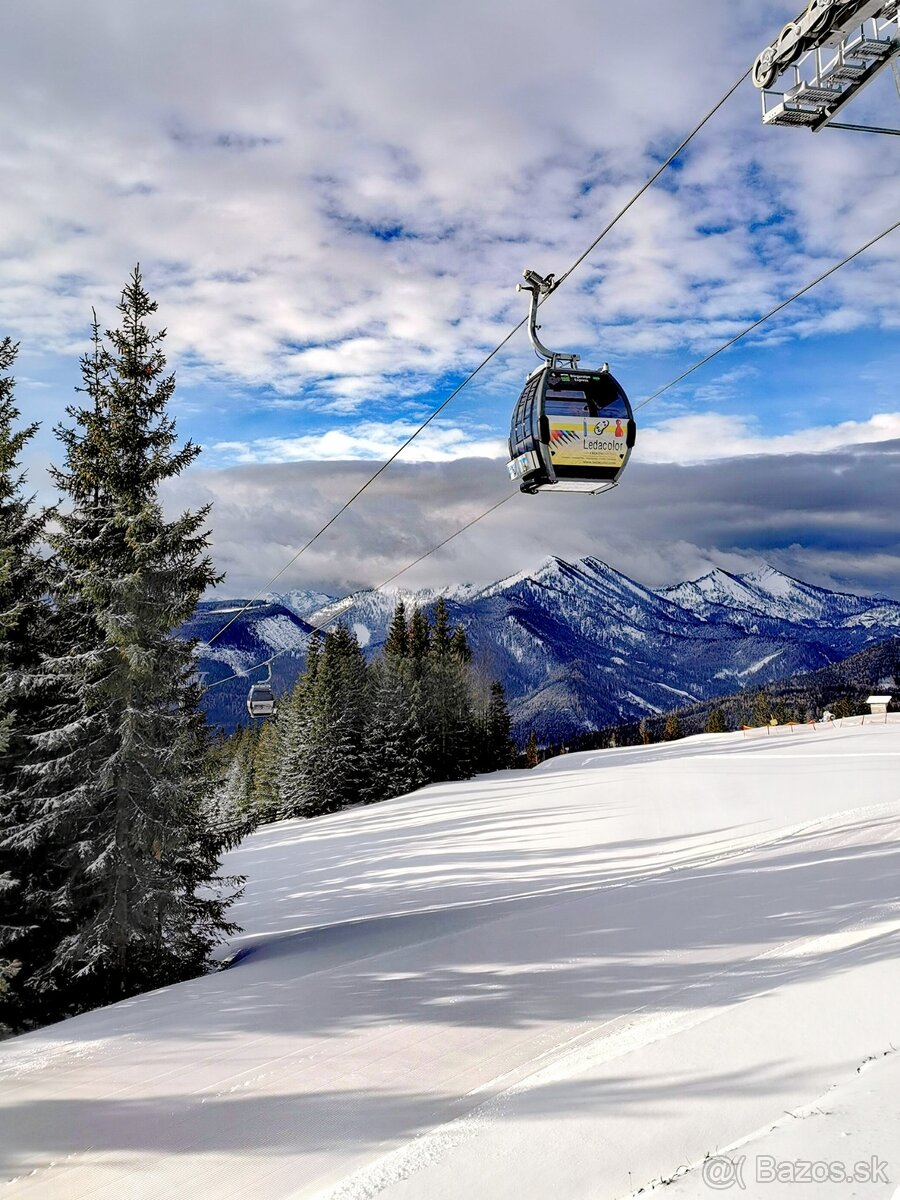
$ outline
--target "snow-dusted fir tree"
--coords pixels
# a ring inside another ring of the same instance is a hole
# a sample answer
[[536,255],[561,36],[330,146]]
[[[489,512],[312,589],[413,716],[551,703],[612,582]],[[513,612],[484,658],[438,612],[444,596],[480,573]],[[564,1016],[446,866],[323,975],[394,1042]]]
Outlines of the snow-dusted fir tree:
[[768,724],[771,717],[771,707],[769,698],[766,692],[761,690],[755,694],[753,699],[752,718],[753,725],[758,726],[763,726]]
[[70,927],[46,963],[28,964],[32,986],[56,986],[67,1008],[84,1007],[197,973],[227,927],[228,883],[217,879],[218,859],[227,839],[207,821],[210,774],[203,766],[208,742],[190,644],[172,635],[216,577],[207,553],[206,508],[166,521],[159,499],[159,486],[185,469],[200,452],[191,442],[178,446],[174,422],[166,411],[176,384],[165,368],[161,333],[147,327],[156,310],[136,267],[121,296],[119,327],[102,337],[95,321],[93,349],[81,362],[87,403],[67,409],[71,423],[56,430],[65,450],[64,465],[53,472],[64,502],[58,530],[49,537],[61,569],[52,593],[68,635],[68,650],[49,658],[44,669],[62,691],[54,729],[37,743],[42,760],[33,779],[24,838],[65,838],[65,882],[52,898],[55,910],[65,913]]
[[279,708],[280,748],[276,782],[279,805],[278,817],[289,818],[305,815],[307,811],[306,771],[312,735],[312,697],[322,647],[320,634],[314,632],[308,645],[305,671],[299,676],[291,694]]
[[482,770],[491,771],[507,769],[513,766],[516,758],[517,750],[511,735],[511,720],[507,704],[506,695],[502,683],[495,681],[490,686],[490,700],[485,720],[484,735],[484,757],[480,765]]
[[405,794],[418,788],[427,781],[426,744],[419,707],[421,703],[421,685],[415,678],[409,654],[409,641],[404,604],[401,600],[395,609],[382,656],[370,669],[372,677],[372,704],[365,747],[366,759],[371,773],[368,800],[375,801]]
[[541,762],[540,751],[535,731],[531,731],[525,747],[525,763],[527,768],[534,768]]
[[[423,722],[427,746],[426,752],[429,779],[439,781],[467,778],[473,773],[476,736],[475,721],[471,701],[470,652],[463,629],[451,630],[446,602],[442,596],[436,603],[425,662],[423,693],[427,701],[420,716]],[[410,644],[413,639],[411,626]]]
[[254,829],[257,823],[252,802],[253,760],[256,738],[255,730],[240,727],[232,737],[214,747],[209,759],[209,767],[215,784],[207,798],[206,809],[207,821],[211,828],[219,830],[227,838],[229,846],[237,845],[240,840]]
[[20,739],[29,727],[40,707],[29,683],[46,637],[50,612],[43,598],[47,585],[47,565],[35,550],[50,514],[45,510],[33,510],[30,498],[23,495],[24,475],[19,466],[20,453],[39,427],[35,424],[19,427],[20,414],[14,399],[14,379],[7,373],[15,360],[18,347],[7,337],[0,342],[0,753],[0,796],[6,795],[12,784],[22,747]]
[[266,823],[276,820],[279,814],[280,802],[279,783],[282,742],[280,725],[271,718],[263,723],[256,740],[253,755],[253,767],[251,785],[251,805],[256,823]]
[[45,724],[47,695],[37,674],[42,652],[48,648],[53,634],[52,612],[43,598],[48,586],[48,565],[36,550],[49,514],[32,508],[30,499],[23,494],[24,476],[19,464],[21,452],[38,427],[33,424],[22,426],[14,395],[14,380],[9,373],[18,349],[8,338],[0,341],[0,980],[0,1008],[10,1013],[10,1024],[21,1024],[20,986],[6,987],[15,974],[22,983],[22,973],[9,969],[27,947],[35,948],[43,932],[37,927],[42,918],[47,926],[46,885],[53,866],[45,857],[45,847],[19,840],[26,811],[23,806],[23,769],[33,736]]
[[671,741],[680,739],[683,735],[680,717],[676,712],[672,712],[666,718],[663,735],[663,741]]
[[409,620],[407,640],[407,649],[412,664],[417,675],[424,671],[426,661],[431,642],[431,629],[426,615],[418,608],[414,608]]
[[366,663],[355,637],[342,622],[326,635],[308,700],[307,740],[303,752],[302,797],[302,815],[312,816],[337,810],[362,801],[367,797],[370,772],[364,749],[365,734],[369,711],[369,683]]
[[[0,960],[0,1015],[3,1011],[3,998],[9,988],[10,981],[18,974],[20,967],[19,962]],[[4,1037],[11,1032],[11,1027],[0,1018],[0,1038]]]
[[705,733],[721,733],[726,731],[726,725],[724,713],[720,707],[716,707],[710,713],[705,728]]

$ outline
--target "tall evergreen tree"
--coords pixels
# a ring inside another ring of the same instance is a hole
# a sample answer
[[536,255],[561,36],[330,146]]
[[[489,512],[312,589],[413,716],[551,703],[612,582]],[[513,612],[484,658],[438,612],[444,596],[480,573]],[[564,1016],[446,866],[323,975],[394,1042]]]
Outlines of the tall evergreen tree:
[[257,822],[252,803],[253,759],[256,741],[256,730],[246,727],[239,727],[235,734],[223,744],[214,748],[212,756],[212,766],[215,776],[216,787],[208,806],[211,824],[226,829],[235,829],[240,837],[252,831]]
[[[4,1010],[3,999],[8,990],[10,981],[18,974],[21,964],[16,961],[0,960],[0,1014]],[[0,1019],[0,1039],[11,1033],[10,1026]]]
[[372,704],[365,744],[365,755],[371,774],[367,798],[372,802],[412,792],[427,781],[426,746],[417,701],[422,691],[412,676],[409,660],[401,654],[390,653],[386,650],[382,658],[370,668],[372,679]]
[[771,716],[771,708],[769,698],[765,691],[759,691],[754,697],[752,711],[752,724],[755,726],[763,726],[768,724]]
[[65,451],[64,465],[52,473],[68,504],[50,541],[61,566],[52,594],[69,643],[66,651],[49,656],[43,668],[62,696],[54,711],[55,728],[33,742],[41,763],[32,771],[27,814],[16,836],[22,844],[62,843],[64,879],[52,893],[52,911],[64,915],[67,929],[48,962],[22,962],[31,989],[63,988],[65,1009],[84,1007],[192,975],[206,963],[209,951],[226,930],[227,882],[217,878],[218,858],[229,840],[207,823],[208,793],[213,784],[203,767],[208,737],[199,704],[192,645],[171,635],[193,612],[202,592],[218,581],[207,553],[207,508],[166,521],[159,500],[159,486],[185,469],[200,451],[190,442],[178,447],[174,422],[166,411],[176,383],[165,371],[164,332],[151,332],[146,322],[156,312],[137,267],[121,295],[119,327],[102,335],[95,319],[92,351],[81,361],[87,404],[67,409],[71,423],[56,430]]
[[721,708],[715,707],[711,712],[707,721],[705,729],[705,733],[721,733],[726,731],[726,726],[724,714]]
[[415,608],[409,620],[408,633],[408,654],[415,665],[417,674],[421,673],[427,658],[431,642],[430,626],[427,617],[419,608]]
[[444,657],[450,653],[453,633],[451,628],[449,613],[445,599],[442,595],[436,602],[431,627],[430,648],[437,657]]
[[280,741],[280,752],[277,783],[279,802],[279,817],[287,818],[305,815],[307,805],[306,774],[313,734],[312,719],[313,692],[322,650],[322,641],[319,632],[312,634],[307,651],[306,668],[298,679],[290,696],[279,711]]
[[[7,372],[14,363],[18,348],[8,337],[0,341],[0,751],[0,797],[9,797],[24,747],[22,737],[34,720],[40,706],[29,685],[47,635],[50,612],[43,598],[48,584],[47,564],[36,553],[36,544],[42,536],[50,513],[46,510],[32,510],[31,499],[23,495],[25,477],[19,465],[20,453],[39,428],[35,423],[19,428],[20,413],[14,399],[14,379]],[[14,736],[14,726],[18,726],[19,737]]]
[[663,740],[668,741],[678,740],[683,736],[680,718],[676,712],[672,712],[667,716],[664,728],[663,736]]
[[[54,634],[53,615],[43,596],[49,585],[49,565],[36,551],[50,512],[32,509],[30,498],[23,495],[24,475],[19,465],[21,452],[37,430],[37,424],[21,425],[10,372],[18,347],[7,338],[0,341],[0,979],[5,980],[0,990],[0,1006],[9,1016],[9,1023],[21,1027],[28,1011],[21,994],[27,975],[12,969],[12,961],[47,952],[47,934],[53,919],[46,906],[46,886],[54,869],[45,847],[21,836],[26,817],[24,772],[33,737],[45,727],[49,694],[39,673],[41,655],[50,648]],[[15,985],[8,991],[8,981],[18,974]]]
[[204,795],[203,818],[210,832],[222,836],[226,848],[233,848],[259,824],[252,809],[252,756],[255,740],[255,730],[240,727],[231,738],[215,741],[207,756],[207,768],[213,785]]
[[252,768],[250,784],[250,804],[256,824],[267,823],[277,820],[281,807],[281,793],[280,789],[282,744],[281,724],[269,718],[263,724],[256,739],[252,757]]
[[473,658],[472,652],[467,639],[464,628],[461,624],[457,624],[450,639],[450,649],[461,663],[471,663]]
[[[366,760],[370,769],[368,800],[373,802],[413,791],[428,781],[423,716],[423,693],[419,665],[411,656],[411,642],[405,604],[399,599],[393,613],[381,658],[370,666],[371,706],[368,718],[365,745]],[[417,626],[417,634],[420,650],[427,641],[427,623],[423,630]]]
[[312,816],[337,810],[366,799],[369,791],[369,771],[364,749],[369,700],[368,674],[365,660],[354,636],[342,622],[326,635],[309,696],[308,736],[303,755],[303,768],[300,795],[303,815]]
[[471,699],[471,684],[469,666],[471,655],[464,634],[454,642],[445,604],[442,597],[435,608],[435,628],[430,632],[422,682],[425,701],[420,710],[427,747],[426,753],[429,779],[436,781],[462,779],[471,775],[475,767],[477,755],[477,730]]
[[540,760],[540,752],[538,743],[536,733],[532,730],[526,743],[525,752],[525,759],[526,767],[533,768],[539,764]]
[[516,746],[511,736],[511,720],[507,705],[505,690],[499,680],[491,684],[490,701],[486,718],[484,739],[485,751],[483,769],[490,771],[507,769],[513,766],[516,758]]
[[405,604],[403,600],[399,600],[394,610],[384,646],[384,653],[398,658],[406,657],[409,652],[409,635]]

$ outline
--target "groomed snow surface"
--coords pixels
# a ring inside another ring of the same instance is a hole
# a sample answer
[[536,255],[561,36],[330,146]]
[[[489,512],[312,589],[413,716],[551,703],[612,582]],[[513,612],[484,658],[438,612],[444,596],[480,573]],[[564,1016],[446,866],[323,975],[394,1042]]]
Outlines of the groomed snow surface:
[[[672,1181],[666,1196],[893,1196],[900,1183],[900,1032],[900,723],[838,726],[698,737],[663,746],[569,755],[529,772],[501,773],[308,822],[284,822],[259,830],[225,864],[249,878],[235,916],[245,930],[230,949],[243,951],[228,970],[110,1007],[0,1045],[0,1128],[5,1196],[142,1200],[153,1197],[368,1200],[620,1198]],[[827,1160],[849,1170],[877,1159],[874,1184],[784,1182],[757,1182],[759,1163]]]

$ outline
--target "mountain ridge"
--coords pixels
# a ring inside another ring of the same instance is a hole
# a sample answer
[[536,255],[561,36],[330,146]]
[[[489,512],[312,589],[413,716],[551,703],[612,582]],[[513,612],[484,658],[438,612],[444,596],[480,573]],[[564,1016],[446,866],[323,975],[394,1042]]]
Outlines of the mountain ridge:
[[[214,631],[213,616],[241,606],[233,601],[205,601],[182,632],[198,638],[198,665],[213,689],[206,695],[209,720],[229,730],[244,719],[243,702],[251,676],[226,679],[277,653],[272,671],[276,692],[290,687],[301,670],[313,628],[341,613],[369,657],[380,651],[397,600],[428,608],[443,594],[452,620],[464,626],[478,664],[506,687],[517,737],[524,738],[533,730],[542,741],[559,741],[590,730],[632,720],[827,666],[900,631],[900,601],[821,589],[768,566],[737,576],[718,568],[695,580],[658,589],[649,588],[591,555],[572,563],[552,555],[532,571],[519,572],[485,586],[461,585],[452,588],[359,593],[338,599],[298,589],[281,598],[256,602],[211,645],[205,644]],[[328,602],[315,608],[316,597]]]

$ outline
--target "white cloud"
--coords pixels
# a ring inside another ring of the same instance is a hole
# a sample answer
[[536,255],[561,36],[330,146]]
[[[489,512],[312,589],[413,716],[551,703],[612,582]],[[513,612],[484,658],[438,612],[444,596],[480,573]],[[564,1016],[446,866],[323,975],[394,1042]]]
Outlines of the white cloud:
[[[738,571],[765,560],[814,583],[900,593],[900,536],[896,519],[896,478],[900,440],[826,454],[781,454],[707,462],[690,467],[635,461],[616,490],[603,497],[522,496],[511,487],[502,462],[471,458],[445,462],[397,463],[281,577],[278,587],[308,587],[333,593],[379,584],[510,494],[510,502],[402,577],[403,586],[430,586],[464,582],[485,583],[534,565],[551,552],[569,559],[592,553],[640,581],[660,585],[700,574],[714,564]],[[264,586],[304,542],[323,526],[371,473],[369,463],[302,462],[193,471],[167,485],[167,497],[173,511],[211,501],[215,562],[228,575],[223,595],[247,595]]]
[[780,455],[842,451],[854,446],[900,439],[900,412],[877,414],[864,421],[850,420],[831,426],[815,426],[784,434],[779,432],[777,421],[772,419],[769,428],[760,428],[758,423],[743,417],[708,412],[689,413],[666,420],[641,431],[635,457],[647,462],[687,464],[758,455]]
[[[281,463],[301,461],[384,460],[391,456],[418,427],[418,422],[397,420],[392,422],[361,421],[319,433],[288,438],[278,437],[259,439],[251,443],[221,442],[212,447],[213,453],[224,460],[237,463]],[[507,447],[499,438],[487,436],[483,427],[465,429],[436,420],[403,451],[406,462],[444,462],[466,457],[496,458],[507,456]]]
[[[219,0],[213,8],[159,0],[151,13],[137,0],[42,1],[9,13],[0,50],[1,148],[8,184],[0,197],[0,326],[47,352],[71,354],[83,345],[92,303],[108,320],[128,267],[140,258],[170,331],[169,349],[184,382],[222,382],[329,402],[350,413],[374,394],[411,394],[489,350],[524,310],[511,289],[524,265],[561,270],[784,20],[784,4],[751,0],[650,0],[641,7],[639,44],[632,7],[609,0],[558,0],[548,37],[548,8],[537,0],[484,4],[481,0],[318,3],[272,0],[248,13],[245,0]],[[875,140],[761,129],[755,95],[748,84],[702,134],[684,165],[651,192],[553,301],[552,325],[560,344],[591,345],[601,332],[612,355],[705,346],[728,334],[886,223],[896,206],[895,165]],[[814,304],[782,320],[801,334],[895,323],[899,238],[856,270],[840,276]]]
[[[781,434],[774,420],[770,427],[745,417],[710,411],[703,413],[684,412],[640,430],[633,462],[688,464],[743,457],[819,453],[900,439],[900,412],[879,413],[864,421],[849,420],[838,424],[809,427]],[[388,422],[362,421],[300,436],[260,438],[251,442],[221,441],[209,448],[213,458],[225,463],[270,463],[369,460],[382,461],[391,456],[419,426],[415,420],[397,420]],[[473,457],[505,459],[508,453],[507,443],[484,426],[465,427],[438,419],[430,424],[402,453],[404,462],[444,462]],[[725,390],[731,377],[723,375],[720,386]]]

